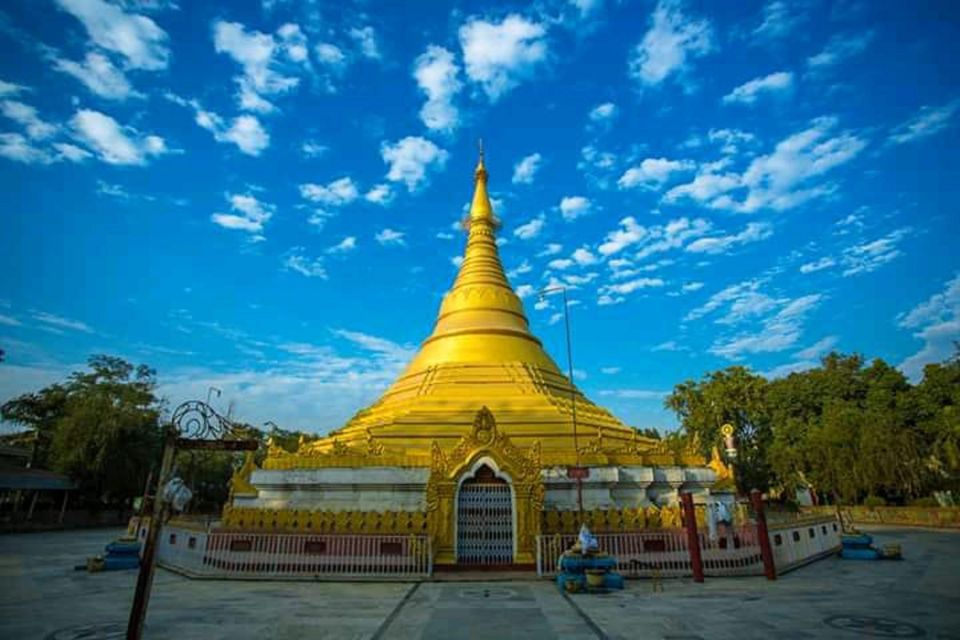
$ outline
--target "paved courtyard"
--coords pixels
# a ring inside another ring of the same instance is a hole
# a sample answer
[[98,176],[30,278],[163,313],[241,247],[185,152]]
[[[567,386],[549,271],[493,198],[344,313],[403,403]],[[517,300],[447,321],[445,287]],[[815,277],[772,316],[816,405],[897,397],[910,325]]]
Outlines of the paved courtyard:
[[[162,570],[157,573],[145,636],[152,639],[418,638],[451,640],[459,638],[603,638],[713,640],[753,638],[783,640],[807,638],[932,638],[960,640],[960,533],[913,529],[870,529],[879,543],[902,543],[906,558],[903,562],[857,562],[830,558],[788,574],[772,584],[760,578],[711,579],[700,585],[684,580],[665,580],[663,592],[653,592],[649,581],[628,581],[626,591],[599,596],[563,596],[547,581],[532,579],[410,583],[337,583],[241,581],[192,581]],[[135,572],[86,573],[72,568],[98,552],[118,531],[96,530],[0,536],[0,639],[122,638],[135,581]]]

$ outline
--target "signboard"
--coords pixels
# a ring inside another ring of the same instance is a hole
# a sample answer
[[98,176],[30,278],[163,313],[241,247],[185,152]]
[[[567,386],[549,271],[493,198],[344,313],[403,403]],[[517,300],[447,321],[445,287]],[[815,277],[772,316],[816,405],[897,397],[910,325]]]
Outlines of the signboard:
[[570,479],[584,479],[589,478],[589,468],[585,467],[580,467],[572,466],[567,468],[567,477]]
[[259,443],[253,440],[198,440],[183,438],[178,438],[176,442],[176,449],[181,450],[209,450],[232,451],[254,451],[258,449]]

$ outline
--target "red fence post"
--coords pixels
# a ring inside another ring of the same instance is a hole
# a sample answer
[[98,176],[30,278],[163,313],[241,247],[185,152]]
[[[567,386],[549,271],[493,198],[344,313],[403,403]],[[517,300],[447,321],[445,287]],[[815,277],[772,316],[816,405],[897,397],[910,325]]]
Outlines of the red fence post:
[[704,578],[703,565],[694,507],[691,492],[681,493],[681,498],[682,510],[685,517],[685,528],[687,532],[688,544],[688,548],[694,580],[696,582],[703,582]]
[[768,580],[777,580],[777,575],[767,525],[761,491],[754,489],[750,495],[753,508],[755,513],[757,530],[765,575]]

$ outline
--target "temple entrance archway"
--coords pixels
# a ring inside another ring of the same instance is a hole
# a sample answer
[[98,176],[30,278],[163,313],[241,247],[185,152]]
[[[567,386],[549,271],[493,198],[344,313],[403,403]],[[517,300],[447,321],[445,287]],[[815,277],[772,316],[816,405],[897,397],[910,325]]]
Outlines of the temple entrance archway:
[[462,477],[458,487],[456,505],[456,558],[459,565],[474,566],[505,565],[514,563],[516,514],[514,492],[509,476],[498,471],[493,462],[482,458]]

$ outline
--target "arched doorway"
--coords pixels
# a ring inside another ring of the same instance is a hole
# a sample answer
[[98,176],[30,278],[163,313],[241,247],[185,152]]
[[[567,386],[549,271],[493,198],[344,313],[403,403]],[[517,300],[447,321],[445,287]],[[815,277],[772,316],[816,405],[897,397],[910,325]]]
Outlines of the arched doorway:
[[485,463],[480,465],[472,475],[461,482],[457,498],[457,564],[478,566],[510,564],[514,561],[514,509],[512,488],[507,480],[498,476],[492,468]]

